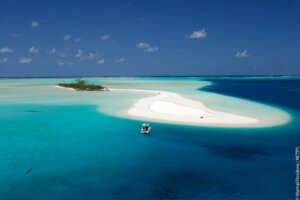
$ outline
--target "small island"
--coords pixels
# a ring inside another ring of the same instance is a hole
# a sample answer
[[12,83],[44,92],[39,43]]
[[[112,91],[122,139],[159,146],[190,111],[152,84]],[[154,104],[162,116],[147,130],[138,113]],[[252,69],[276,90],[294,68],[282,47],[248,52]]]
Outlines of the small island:
[[59,83],[58,86],[62,87],[71,88],[76,90],[85,91],[107,91],[109,90],[101,85],[89,84],[86,83],[86,81],[80,79],[76,79],[76,82],[74,83]]

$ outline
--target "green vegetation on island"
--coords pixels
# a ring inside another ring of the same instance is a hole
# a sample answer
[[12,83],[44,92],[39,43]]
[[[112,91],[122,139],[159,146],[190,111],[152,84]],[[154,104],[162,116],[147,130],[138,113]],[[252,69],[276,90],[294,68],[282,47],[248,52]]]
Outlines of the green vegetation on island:
[[69,88],[72,88],[77,90],[92,91],[104,91],[108,89],[100,85],[91,84],[87,84],[86,81],[80,79],[76,79],[76,82],[74,83],[59,83],[58,86]]

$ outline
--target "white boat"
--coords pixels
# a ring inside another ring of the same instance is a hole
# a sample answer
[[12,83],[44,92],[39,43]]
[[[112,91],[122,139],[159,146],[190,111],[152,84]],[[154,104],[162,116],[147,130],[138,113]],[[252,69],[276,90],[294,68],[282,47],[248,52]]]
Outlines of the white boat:
[[140,130],[141,134],[149,134],[151,132],[151,128],[148,123],[143,123],[142,125],[141,132]]

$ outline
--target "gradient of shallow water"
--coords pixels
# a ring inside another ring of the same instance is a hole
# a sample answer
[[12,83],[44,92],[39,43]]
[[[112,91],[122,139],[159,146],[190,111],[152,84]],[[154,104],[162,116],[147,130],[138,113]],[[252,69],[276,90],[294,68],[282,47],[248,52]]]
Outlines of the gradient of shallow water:
[[[8,88],[0,87],[0,161],[0,199],[279,199],[294,199],[295,187],[295,172],[294,147],[299,144],[299,104],[296,103],[299,93],[292,93],[278,104],[278,98],[283,98],[294,86],[299,88],[299,80],[292,86],[287,84],[285,90],[276,91],[276,85],[284,89],[283,82],[273,80],[274,90],[270,90],[267,97],[251,95],[252,99],[277,106],[291,114],[293,120],[289,123],[281,126],[268,128],[216,128],[156,123],[151,123],[153,130],[151,136],[139,135],[140,121],[105,115],[97,111],[111,99],[116,110],[144,95],[133,94],[129,97],[116,94],[113,99],[110,95],[86,94],[75,94],[61,90],[38,90],[34,95],[30,92],[36,84],[48,85],[58,81],[54,79],[27,79],[25,80],[9,80],[10,84],[27,84],[28,91],[18,88]],[[230,80],[232,90],[252,83]],[[206,90],[213,93],[213,89],[229,90],[225,84],[214,84]],[[124,83],[107,79],[119,89]],[[8,79],[2,79],[0,85],[6,84]],[[91,105],[91,98],[100,98]],[[243,97],[242,91],[240,96],[220,91],[221,93]],[[178,78],[178,85],[182,85],[182,79]],[[159,82],[155,82],[157,88],[162,87]],[[33,168],[30,173],[26,174],[28,168]],[[270,95],[274,95],[274,104]],[[160,78],[160,82],[168,79]],[[55,93],[54,97],[50,93]]]

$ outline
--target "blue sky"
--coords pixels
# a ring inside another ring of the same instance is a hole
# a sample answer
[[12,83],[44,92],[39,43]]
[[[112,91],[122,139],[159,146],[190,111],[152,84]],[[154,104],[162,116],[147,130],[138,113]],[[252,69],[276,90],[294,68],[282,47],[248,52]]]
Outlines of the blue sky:
[[204,1],[196,0],[189,0],[181,1],[177,0],[103,1],[64,1],[0,0],[0,77],[73,76],[172,76],[177,75],[181,76],[214,75],[300,75],[300,0],[209,0]]

